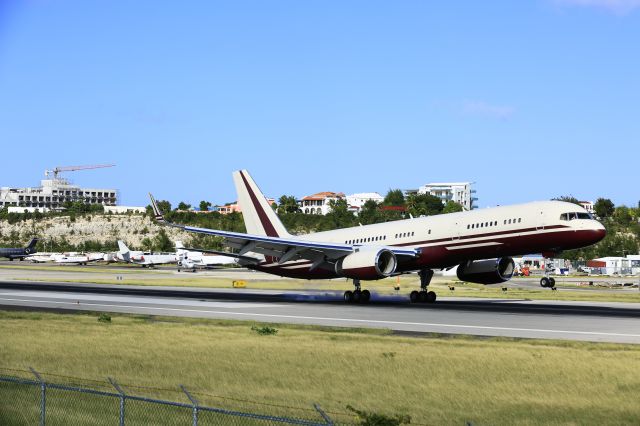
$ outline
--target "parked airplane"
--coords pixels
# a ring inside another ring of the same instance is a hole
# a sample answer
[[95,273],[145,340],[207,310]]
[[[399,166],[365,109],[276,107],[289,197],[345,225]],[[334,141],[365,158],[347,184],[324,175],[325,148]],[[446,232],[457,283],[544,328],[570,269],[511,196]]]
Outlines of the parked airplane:
[[91,262],[103,261],[104,257],[104,253],[80,253],[70,252],[72,253],[55,254],[51,256],[51,260],[56,263],[65,264],[71,264],[86,265]]
[[39,240],[38,238],[33,238],[29,243],[27,247],[23,248],[0,248],[0,257],[8,258],[11,262],[15,259],[24,260],[25,257],[29,255],[37,252],[36,245]]
[[121,261],[141,265],[144,267],[149,267],[160,264],[177,263],[177,258],[175,254],[163,254],[147,253],[140,251],[131,251],[122,240],[118,241],[119,250],[116,254],[116,258]]
[[228,265],[237,263],[236,256],[232,255],[231,256],[225,252],[210,250],[189,248],[185,248],[181,241],[176,241],[176,253],[178,261],[178,271],[182,269],[188,269],[194,271],[198,268],[210,268],[216,266]]
[[[605,228],[583,208],[571,203],[556,201],[536,202],[409,219],[296,236],[289,234],[247,171],[235,171],[233,176],[247,231],[242,233],[200,228],[167,222],[150,193],[151,201],[156,221],[187,231],[222,237],[226,245],[238,251],[239,264],[257,270],[282,276],[307,279],[346,277],[353,280],[355,291],[346,291],[343,298],[348,302],[367,302],[370,297],[369,290],[361,290],[361,280],[374,280],[417,271],[420,277],[421,291],[412,291],[409,298],[413,302],[436,302],[436,293],[427,290],[435,269],[447,269],[458,265],[457,274],[460,280],[483,284],[501,283],[510,279],[515,271],[512,256],[534,253],[543,253],[550,257],[564,250],[584,247],[602,240],[606,234]],[[553,282],[544,276],[541,281],[542,286],[553,286]]]

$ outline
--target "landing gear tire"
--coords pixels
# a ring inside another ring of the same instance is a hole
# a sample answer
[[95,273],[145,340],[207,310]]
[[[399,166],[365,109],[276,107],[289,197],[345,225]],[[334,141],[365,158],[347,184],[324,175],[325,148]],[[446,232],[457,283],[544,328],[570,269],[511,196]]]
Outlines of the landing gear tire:
[[555,288],[555,279],[553,278],[549,278],[549,283],[548,287],[551,288]]
[[421,291],[419,294],[419,302],[422,303],[426,303],[427,299],[427,292],[425,291]]
[[410,299],[411,303],[418,303],[420,298],[420,292],[413,290],[410,294]]
[[353,292],[348,290],[349,291],[345,291],[344,296],[344,301],[347,303],[352,303],[354,299],[354,294]]
[[545,277],[543,277],[542,279],[541,277],[540,283],[541,287],[546,288],[550,286],[550,282],[549,278]]
[[367,303],[370,301],[371,295],[370,291],[368,290],[363,290],[361,293],[361,302],[363,303]]
[[362,298],[362,292],[359,290],[357,290],[353,292],[353,303],[360,303]]
[[435,303],[437,296],[435,292],[431,291],[430,291],[426,293],[426,302],[429,303]]

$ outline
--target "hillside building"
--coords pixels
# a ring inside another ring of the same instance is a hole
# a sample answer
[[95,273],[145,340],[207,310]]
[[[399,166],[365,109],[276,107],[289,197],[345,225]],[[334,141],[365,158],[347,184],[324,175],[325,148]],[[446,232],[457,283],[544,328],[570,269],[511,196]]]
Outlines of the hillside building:
[[95,188],[84,188],[70,183],[66,180],[61,178],[55,179],[45,179],[41,181],[41,186],[24,188],[6,187],[0,188],[0,208],[9,207],[23,207],[37,209],[40,211],[49,210],[61,210],[66,202],[75,202],[79,201],[88,204],[101,204],[105,206],[115,206],[117,203],[117,190],[113,189]]
[[409,190],[405,191],[405,195],[416,194],[429,194],[440,198],[445,205],[448,201],[453,201],[461,205],[465,211],[471,210],[477,208],[476,202],[478,200],[475,196],[476,190],[472,188],[472,182],[446,182],[442,183],[429,183],[419,187],[417,190]]

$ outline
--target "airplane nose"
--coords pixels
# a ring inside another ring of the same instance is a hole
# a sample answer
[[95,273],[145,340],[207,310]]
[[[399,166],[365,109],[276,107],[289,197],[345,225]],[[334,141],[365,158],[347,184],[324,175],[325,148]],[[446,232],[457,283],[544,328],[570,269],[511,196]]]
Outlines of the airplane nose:
[[596,227],[595,225],[592,231],[592,232],[594,239],[594,243],[598,242],[605,238],[605,237],[607,233],[606,229],[601,223],[596,221]]

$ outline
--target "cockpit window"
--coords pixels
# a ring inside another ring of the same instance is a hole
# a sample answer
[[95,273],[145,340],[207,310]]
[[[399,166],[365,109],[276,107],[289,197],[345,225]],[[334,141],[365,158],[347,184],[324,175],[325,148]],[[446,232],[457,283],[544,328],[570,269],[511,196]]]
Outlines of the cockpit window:
[[565,213],[561,214],[560,219],[566,221],[578,219],[593,219],[593,218],[590,213],[580,212],[574,212],[570,213]]

